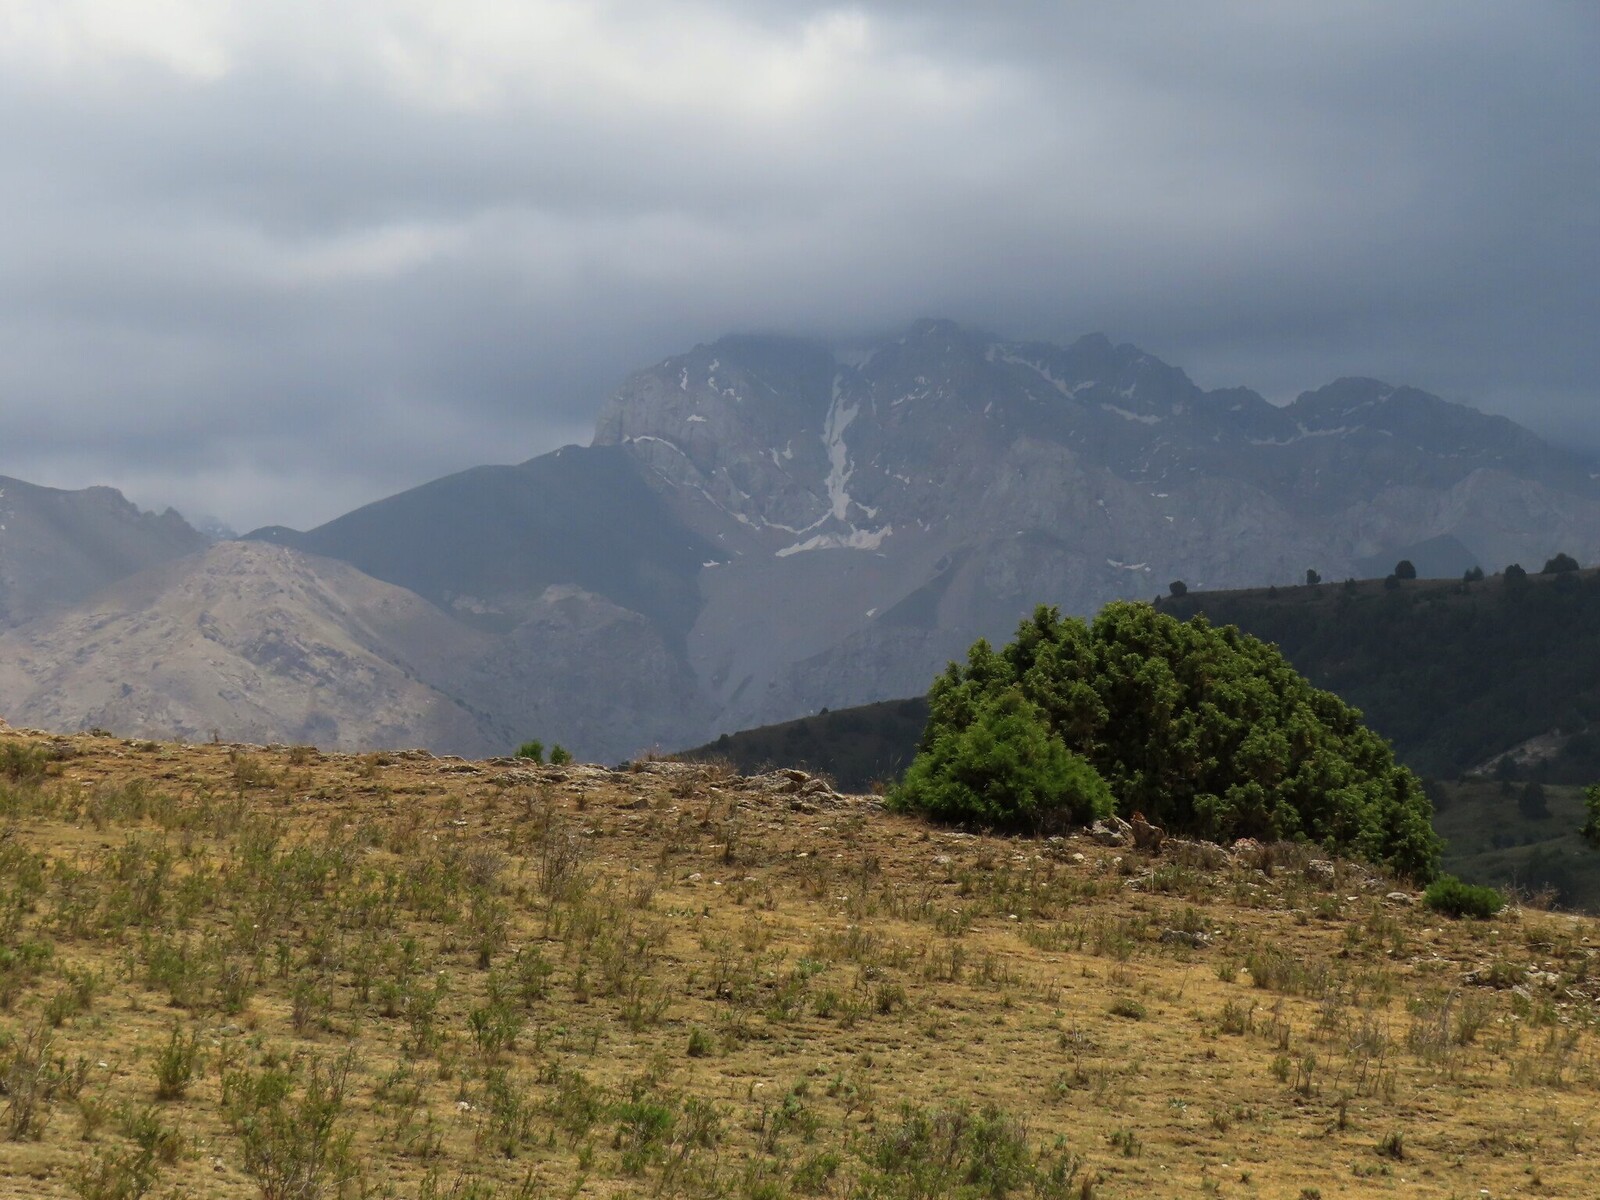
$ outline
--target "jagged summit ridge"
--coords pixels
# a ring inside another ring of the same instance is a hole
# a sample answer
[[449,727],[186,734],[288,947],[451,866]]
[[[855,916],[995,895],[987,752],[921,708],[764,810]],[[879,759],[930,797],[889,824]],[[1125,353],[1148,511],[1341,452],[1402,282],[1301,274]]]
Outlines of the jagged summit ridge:
[[878,551],[897,531],[949,522],[958,503],[1002,476],[1004,461],[1024,442],[1085,459],[1125,484],[1151,484],[1158,500],[1202,477],[1238,479],[1297,511],[1327,511],[1397,485],[1456,486],[1477,469],[1503,470],[1522,477],[1550,475],[1593,495],[1585,464],[1512,423],[1413,389],[1360,378],[1341,379],[1280,408],[1246,387],[1203,391],[1181,370],[1134,346],[1091,333],[1064,347],[1042,342],[1011,342],[965,330],[950,321],[926,320],[850,355],[836,355],[818,344],[772,338],[726,338],[632,375],[612,397],[598,421],[595,445],[623,445],[664,482],[708,506],[718,535],[745,552],[752,533],[767,554],[836,548]]

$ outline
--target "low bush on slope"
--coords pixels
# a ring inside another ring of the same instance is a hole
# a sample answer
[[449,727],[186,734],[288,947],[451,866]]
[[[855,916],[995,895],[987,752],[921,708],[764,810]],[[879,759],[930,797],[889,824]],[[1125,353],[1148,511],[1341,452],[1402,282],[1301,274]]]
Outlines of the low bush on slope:
[[1183,623],[1144,603],[1109,604],[1090,625],[1041,605],[1000,652],[982,640],[933,682],[929,718],[914,763],[892,798],[897,806],[998,828],[1037,828],[1061,821],[1081,821],[1104,812],[1110,795],[1124,813],[1139,812],[1160,825],[1212,838],[1305,838],[1425,881],[1435,875],[1440,844],[1430,825],[1431,807],[1416,776],[1396,763],[1388,745],[1364,725],[1359,711],[1305,681],[1273,646],[1199,617]]

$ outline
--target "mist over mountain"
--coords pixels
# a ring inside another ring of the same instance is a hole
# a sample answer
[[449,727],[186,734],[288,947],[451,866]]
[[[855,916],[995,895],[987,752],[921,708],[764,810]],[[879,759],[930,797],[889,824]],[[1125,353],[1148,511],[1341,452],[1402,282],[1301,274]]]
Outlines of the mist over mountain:
[[[350,573],[320,572],[313,592],[279,582],[277,621],[309,646],[350,637],[287,615],[312,603],[368,611],[374,581],[423,601],[439,621],[367,622],[364,649],[436,696],[380,723],[357,712],[376,691],[340,693],[311,672],[293,676],[344,740],[370,734],[457,751],[537,736],[591,758],[612,759],[835,707],[915,694],[979,635],[1003,639],[1036,602],[1087,614],[1112,598],[1150,598],[1176,579],[1211,589],[1294,582],[1310,567],[1335,580],[1414,553],[1420,565],[1538,563],[1560,548],[1587,563],[1600,559],[1600,491],[1595,464],[1512,423],[1401,385],[1344,378],[1278,407],[1245,388],[1203,391],[1175,366],[1095,334],[1065,346],[1007,340],[931,319],[846,353],[783,337],[734,335],[630,374],[598,413],[594,440],[513,466],[477,467],[370,504],[305,533],[272,526],[246,536],[288,556],[249,560],[254,574],[299,576],[303,554],[342,561]],[[44,660],[73,652],[92,665],[101,643],[66,638],[60,625],[30,644],[31,682],[0,681],[0,714],[53,679],[52,721],[133,727],[149,711],[110,695],[80,702],[83,675],[52,676]],[[224,543],[201,574],[156,573],[139,594],[193,616],[160,628],[191,646],[229,560]],[[192,701],[212,727],[268,730],[268,717],[238,723],[226,688]],[[161,653],[154,642],[101,667],[110,679]],[[279,739],[315,738],[313,729],[280,704]],[[48,593],[42,566],[9,586],[15,595]],[[172,554],[205,543],[173,514]],[[265,689],[281,668],[260,663],[241,697]],[[117,602],[102,598],[69,619],[110,618]],[[93,543],[75,525],[58,531],[62,547]],[[422,636],[448,649],[440,662],[414,643]],[[250,645],[246,605],[234,640]],[[127,551],[125,573],[152,564]]]

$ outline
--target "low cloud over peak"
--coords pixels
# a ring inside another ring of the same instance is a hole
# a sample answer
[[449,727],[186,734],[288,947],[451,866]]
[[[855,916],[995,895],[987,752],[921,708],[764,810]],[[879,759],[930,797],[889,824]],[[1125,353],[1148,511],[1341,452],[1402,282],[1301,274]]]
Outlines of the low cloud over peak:
[[1249,384],[1278,399],[1352,373],[1411,383],[1595,445],[1596,222],[1599,28],[1580,5],[1319,3],[1266,12],[1258,6],[1137,5],[1087,13],[1053,4],[949,5],[637,4],[364,2],[266,6],[191,0],[20,0],[0,10],[0,195],[0,472],[54,484],[117,483],[145,504],[214,512],[236,525],[317,523],[356,503],[472,463],[524,458],[586,435],[601,397],[632,368],[737,328],[843,338],[939,312],[1012,336],[1064,339],[1102,327],[1185,368],[1203,385]]

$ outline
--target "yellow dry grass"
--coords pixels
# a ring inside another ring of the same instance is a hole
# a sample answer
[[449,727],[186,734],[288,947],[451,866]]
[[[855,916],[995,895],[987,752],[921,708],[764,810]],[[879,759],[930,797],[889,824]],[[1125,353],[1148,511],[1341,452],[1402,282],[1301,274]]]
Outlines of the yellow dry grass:
[[[270,1195],[271,1156],[298,1153],[249,1130],[305,1114],[309,1073],[345,1073],[322,1173],[297,1194],[435,1197],[651,1195],[776,1200],[807,1195],[932,1200],[937,1196],[1146,1197],[1595,1196],[1599,1105],[1592,920],[1513,907],[1489,923],[1442,919],[1362,866],[1319,863],[1295,847],[1206,870],[1175,847],[1152,856],[1076,838],[1037,840],[964,835],[883,811],[877,803],[689,764],[651,763],[634,772],[436,759],[418,752],[340,757],[303,749],[176,745],[0,732],[0,1196]],[[949,1173],[921,1171],[942,1144],[916,1141],[912,1116],[989,1107],[998,1145],[1020,1132],[1032,1158],[1011,1175],[961,1159]],[[196,1062],[179,1096],[157,1099],[163,1059],[172,1082],[192,1038]],[[264,1079],[291,1089],[278,1109],[239,1099]]]

